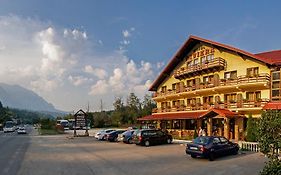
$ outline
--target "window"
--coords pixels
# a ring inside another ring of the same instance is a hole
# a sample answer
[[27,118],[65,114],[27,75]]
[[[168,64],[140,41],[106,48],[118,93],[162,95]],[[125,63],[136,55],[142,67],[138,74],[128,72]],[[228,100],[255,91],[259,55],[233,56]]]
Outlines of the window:
[[197,65],[199,63],[199,59],[197,58],[198,59],[194,59],[194,65]]
[[227,79],[237,79],[237,71],[232,71],[230,72],[225,72],[224,74],[224,78]]
[[280,71],[276,71],[278,72],[272,72],[272,80],[280,80]]
[[176,83],[175,83],[173,84],[172,85],[172,90],[176,90]]
[[220,139],[222,143],[223,144],[229,143],[228,142],[228,140],[226,138],[222,137],[220,137]]
[[201,63],[205,63],[206,61],[206,57],[201,57]]
[[214,60],[214,56],[215,55],[211,54],[207,56],[207,61],[209,61],[209,62]]
[[280,86],[280,82],[279,81],[275,82],[277,81],[273,82],[272,83],[272,89],[278,89]]
[[161,90],[162,93],[167,91],[167,87],[165,86],[163,86]]
[[186,122],[185,129],[188,130],[194,130],[196,125],[196,124],[195,120],[191,119],[188,119],[184,121]]
[[215,138],[217,137],[213,138],[213,143],[217,144],[220,143],[220,142],[219,138]]
[[272,90],[272,97],[279,97],[280,95],[279,90]]
[[259,69],[258,67],[255,67],[251,68],[247,68],[247,76],[252,77],[254,77],[258,75]]

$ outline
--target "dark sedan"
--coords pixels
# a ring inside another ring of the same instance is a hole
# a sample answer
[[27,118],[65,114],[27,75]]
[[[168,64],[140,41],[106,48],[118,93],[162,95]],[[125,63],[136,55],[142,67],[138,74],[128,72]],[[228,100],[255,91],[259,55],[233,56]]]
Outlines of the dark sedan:
[[121,133],[125,132],[125,130],[115,130],[117,131],[113,131],[107,134],[106,135],[107,140],[111,142],[117,142],[118,141],[117,138],[118,138],[118,134],[122,134]]
[[201,157],[207,158],[211,161],[212,161],[217,157],[231,154],[235,155],[237,154],[239,149],[239,145],[231,142],[224,137],[208,136],[201,136],[203,137],[198,137],[194,139],[192,143],[188,143],[186,147],[186,154],[190,154],[192,158]]

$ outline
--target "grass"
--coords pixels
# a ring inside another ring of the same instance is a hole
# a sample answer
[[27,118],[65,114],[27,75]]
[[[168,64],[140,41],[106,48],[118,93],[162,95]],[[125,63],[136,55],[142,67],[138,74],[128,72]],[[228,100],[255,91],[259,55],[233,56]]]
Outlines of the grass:
[[55,129],[43,129],[39,128],[38,130],[40,135],[54,135],[63,134],[64,132],[63,131],[59,131]]

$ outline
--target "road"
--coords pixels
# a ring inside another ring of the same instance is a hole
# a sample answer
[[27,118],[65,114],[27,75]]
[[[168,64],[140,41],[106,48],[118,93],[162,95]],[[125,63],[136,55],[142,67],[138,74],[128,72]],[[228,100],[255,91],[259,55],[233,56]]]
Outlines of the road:
[[[1,170],[0,174],[21,175],[113,175],[128,175],[132,174],[137,175],[145,174],[154,175],[170,175],[174,174],[178,175],[195,174],[201,175],[210,174],[214,175],[233,174],[245,175],[252,174],[258,174],[264,165],[265,158],[259,153],[250,153],[242,154],[220,158],[212,162],[205,159],[194,159],[184,154],[185,145],[177,144],[144,147],[119,143],[111,143],[103,141],[98,141],[92,137],[85,137],[73,138],[69,135],[45,136],[32,135],[28,136],[18,136],[16,135],[4,136],[2,132],[0,138],[1,144],[1,167],[5,167]],[[8,146],[3,145],[3,141],[8,142]]]
[[[2,132],[4,131],[0,131],[0,166],[1,164],[0,173],[2,175],[10,174],[8,175],[16,175],[19,170],[23,161],[25,153],[27,149],[30,144],[30,136],[26,135],[18,135],[17,132],[7,133]],[[27,128],[28,132],[32,134],[32,132],[31,128]]]

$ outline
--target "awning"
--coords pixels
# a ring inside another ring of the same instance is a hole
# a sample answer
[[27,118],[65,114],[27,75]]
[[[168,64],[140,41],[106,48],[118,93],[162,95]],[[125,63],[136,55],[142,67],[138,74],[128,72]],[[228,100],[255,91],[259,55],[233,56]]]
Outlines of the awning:
[[240,116],[237,112],[234,112],[227,109],[211,108],[209,110],[200,116],[200,118],[204,118],[207,117],[205,118],[213,117],[218,115],[225,118],[231,118],[235,117]]
[[231,118],[240,116],[241,117],[237,112],[233,112],[227,109],[222,109],[212,108],[205,112],[194,112],[176,113],[168,113],[156,114],[145,116],[141,118],[139,118],[136,120],[142,121],[146,121],[151,120],[149,121],[156,120],[166,120],[185,119],[192,119],[205,118],[214,117],[219,115],[219,116],[227,118]]
[[263,108],[263,110],[281,110],[281,102],[269,102],[266,104],[265,105]]
[[206,112],[187,112],[183,113],[170,113],[156,114],[145,116],[141,118],[136,119],[140,121],[149,120],[166,120],[183,119],[196,119],[200,117],[201,115],[205,113]]

